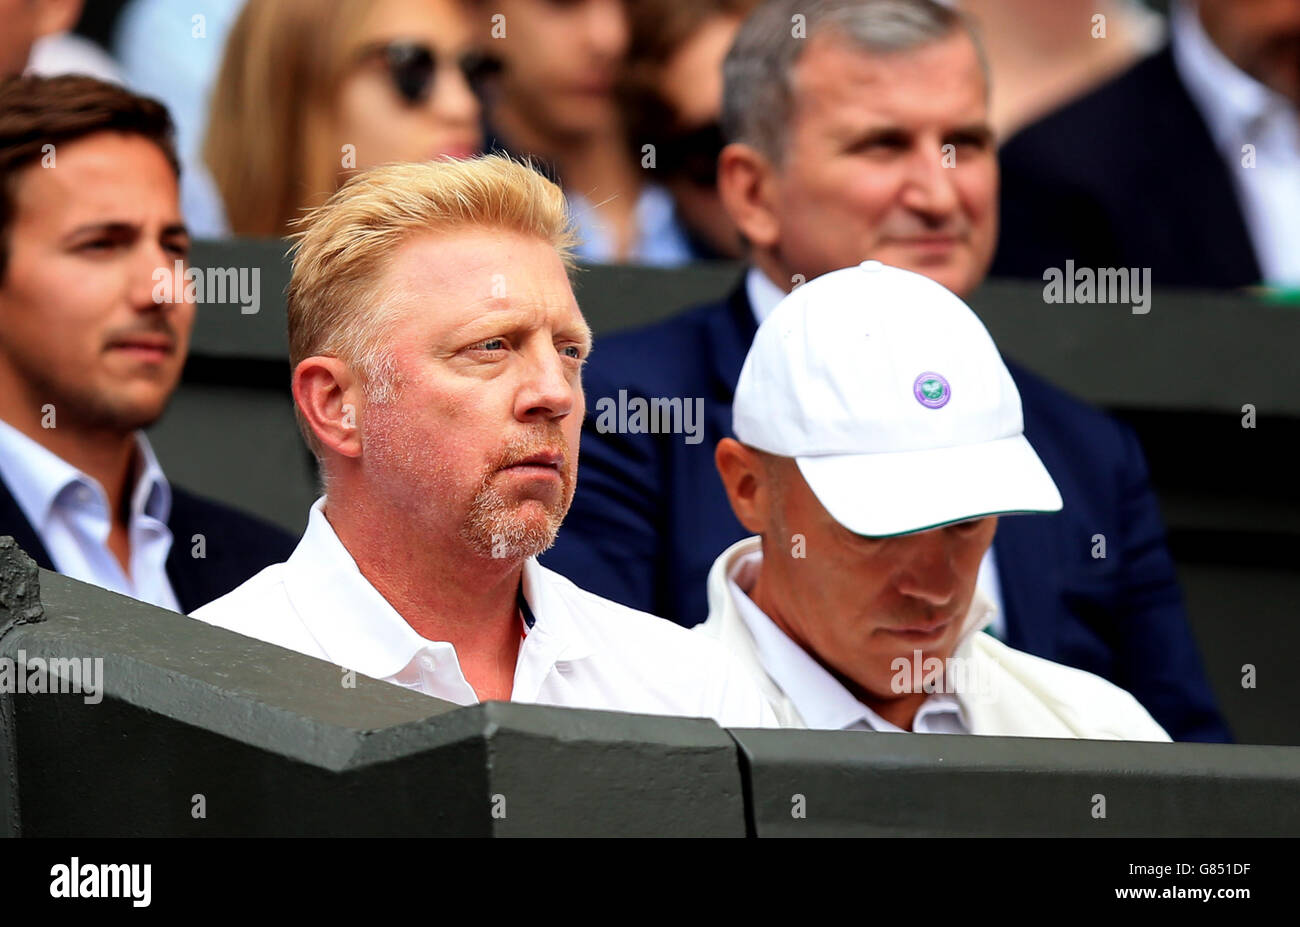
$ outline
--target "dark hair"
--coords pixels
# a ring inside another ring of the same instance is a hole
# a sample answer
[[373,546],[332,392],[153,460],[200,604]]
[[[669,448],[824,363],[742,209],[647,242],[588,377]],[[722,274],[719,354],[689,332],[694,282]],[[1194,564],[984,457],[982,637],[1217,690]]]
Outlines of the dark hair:
[[175,147],[173,123],[163,103],[134,94],[120,86],[84,76],[67,75],[54,77],[22,76],[0,81],[0,281],[4,281],[9,253],[9,231],[14,219],[15,180],[20,171],[43,158],[45,145],[70,142],[105,130],[139,135],[158,145],[179,179],[180,167]]

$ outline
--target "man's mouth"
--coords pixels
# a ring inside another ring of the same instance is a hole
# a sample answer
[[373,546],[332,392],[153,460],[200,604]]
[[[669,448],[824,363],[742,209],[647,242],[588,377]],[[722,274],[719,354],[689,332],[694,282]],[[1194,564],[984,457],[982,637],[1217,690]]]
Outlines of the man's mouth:
[[888,632],[896,634],[907,640],[917,643],[931,642],[938,639],[947,631],[951,624],[951,619],[936,623],[918,623],[887,628]]
[[920,236],[902,237],[891,239],[892,243],[903,247],[925,251],[945,251],[958,246],[964,240],[960,237],[953,235],[924,235]]
[[558,450],[550,450],[537,452],[521,458],[501,468],[502,471],[530,477],[546,477],[553,476],[558,478],[561,474],[564,457],[563,452]]
[[174,354],[176,347],[174,339],[164,334],[140,334],[118,338],[109,342],[107,349],[122,352],[143,361],[161,362]]

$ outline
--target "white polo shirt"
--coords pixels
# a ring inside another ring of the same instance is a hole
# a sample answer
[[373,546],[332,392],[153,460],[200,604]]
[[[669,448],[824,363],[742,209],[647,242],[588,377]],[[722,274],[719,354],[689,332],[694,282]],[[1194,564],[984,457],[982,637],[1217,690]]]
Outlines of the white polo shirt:
[[[530,558],[523,566],[522,590],[536,622],[520,645],[511,701],[650,714],[711,718],[728,727],[776,727],[776,716],[752,678],[719,644],[655,616],[642,613],[589,593]],[[194,612],[197,619],[464,706],[479,702],[461,669],[453,642],[428,640],[415,631],[364,577],[325,516],[323,497],[312,506],[306,533],[287,562],[268,567],[233,591]]]

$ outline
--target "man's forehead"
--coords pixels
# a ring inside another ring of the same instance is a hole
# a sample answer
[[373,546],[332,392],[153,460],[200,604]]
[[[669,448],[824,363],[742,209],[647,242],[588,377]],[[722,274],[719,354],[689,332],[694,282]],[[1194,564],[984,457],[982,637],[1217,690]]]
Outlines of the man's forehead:
[[876,52],[861,47],[848,38],[832,33],[813,37],[792,73],[792,115],[796,121],[807,115],[868,116],[887,117],[901,122],[939,120],[966,123],[987,119],[988,95],[987,82],[973,41],[962,31],[955,31],[948,36],[904,51]]
[[[180,220],[178,184],[167,160],[152,142],[139,137],[102,134],[54,146],[46,156],[26,166],[17,176],[15,201],[20,219],[41,218],[56,220],[60,224],[88,225],[110,223],[139,226],[161,219],[164,224],[179,224]],[[164,216],[157,215],[160,205]]]
[[383,286],[408,304],[434,309],[448,326],[456,326],[475,319],[515,314],[520,320],[569,313],[582,320],[563,263],[552,247],[540,239],[488,229],[472,229],[459,232],[413,236],[398,247],[383,277]]

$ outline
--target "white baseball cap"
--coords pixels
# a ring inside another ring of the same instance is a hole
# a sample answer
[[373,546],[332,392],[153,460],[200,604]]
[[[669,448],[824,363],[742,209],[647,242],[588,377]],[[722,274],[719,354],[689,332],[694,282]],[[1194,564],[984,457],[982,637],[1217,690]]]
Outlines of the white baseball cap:
[[794,289],[760,326],[741,372],[733,404],[733,431],[740,442],[778,456],[792,457],[820,503],[842,526],[859,535],[888,536],[917,532],[988,515],[1060,511],[1063,499],[1048,472],[1023,434],[1023,414],[1017,388],[983,323],[959,297],[925,276],[868,260],[861,265],[828,273]]

